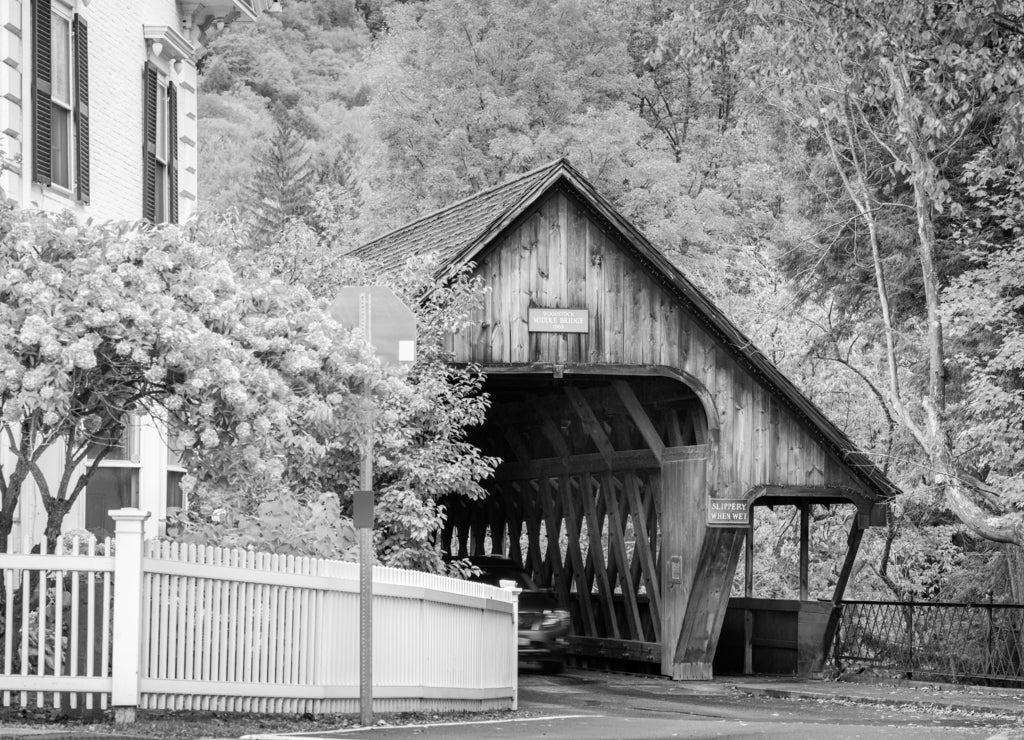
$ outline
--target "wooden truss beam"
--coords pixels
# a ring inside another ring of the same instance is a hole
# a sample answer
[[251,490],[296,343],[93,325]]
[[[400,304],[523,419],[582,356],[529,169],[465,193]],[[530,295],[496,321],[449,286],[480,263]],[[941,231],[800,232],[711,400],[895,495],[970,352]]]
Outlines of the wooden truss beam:
[[513,480],[578,474],[587,472],[596,473],[644,469],[658,469],[659,463],[653,452],[649,450],[631,450],[619,452],[612,452],[606,455],[601,453],[591,453],[561,457],[543,458],[535,459],[528,463],[502,463],[497,469],[493,479],[497,481]]
[[634,424],[660,464],[663,458],[665,445],[660,435],[637,397],[628,382],[621,380],[614,380],[613,386]]
[[609,464],[616,451],[606,432],[585,398],[578,388],[571,386],[566,386],[565,391],[584,429],[596,445],[600,453]]

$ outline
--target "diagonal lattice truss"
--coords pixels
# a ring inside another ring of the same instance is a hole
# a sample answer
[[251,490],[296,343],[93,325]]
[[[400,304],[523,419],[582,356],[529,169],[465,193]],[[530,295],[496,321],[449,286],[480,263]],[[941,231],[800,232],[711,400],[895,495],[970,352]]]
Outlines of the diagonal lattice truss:
[[479,502],[451,497],[445,502],[448,517],[442,545],[454,557],[497,553],[524,565],[541,587],[551,588],[572,617],[575,636],[656,644],[662,640],[661,466],[652,446],[661,450],[696,445],[706,439],[706,420],[694,393],[679,383],[652,379],[629,383],[620,380],[592,379],[562,383],[506,380],[493,394],[488,423],[475,440],[488,454],[497,454],[504,462],[485,484],[490,495]]

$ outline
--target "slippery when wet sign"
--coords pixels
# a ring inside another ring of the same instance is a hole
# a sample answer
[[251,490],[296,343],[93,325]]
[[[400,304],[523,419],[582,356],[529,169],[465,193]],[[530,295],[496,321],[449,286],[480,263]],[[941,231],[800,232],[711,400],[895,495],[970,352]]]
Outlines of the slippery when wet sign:
[[746,499],[739,499],[709,498],[707,504],[707,526],[714,526],[743,527],[749,526],[749,504]]

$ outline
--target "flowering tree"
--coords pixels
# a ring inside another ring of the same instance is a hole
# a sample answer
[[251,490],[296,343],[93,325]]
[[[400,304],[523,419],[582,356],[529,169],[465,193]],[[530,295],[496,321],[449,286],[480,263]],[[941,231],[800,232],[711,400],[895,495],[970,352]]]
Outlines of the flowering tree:
[[[240,276],[194,233],[136,226],[76,226],[70,221],[4,208],[0,216],[0,430],[14,465],[0,471],[0,547],[5,543],[24,484],[31,476],[40,491],[47,514],[46,539],[54,545],[63,519],[121,433],[127,412],[143,412],[163,417],[183,430],[183,442],[193,456],[210,463],[202,468],[210,481],[219,450],[229,448],[252,482],[245,491],[252,500],[273,489],[282,474],[276,468],[282,448],[318,449],[314,435],[302,431],[305,419],[352,416],[361,402],[351,390],[355,383],[378,376],[362,344],[332,321],[305,290],[260,276]],[[332,444],[340,448],[353,443],[354,430],[347,435],[335,427]],[[46,475],[44,456],[60,460],[58,477]],[[220,470],[220,480],[231,480],[235,472],[230,467]]]
[[[384,371],[357,334],[343,329],[325,312],[326,303],[299,285],[271,278],[256,259],[227,261],[234,225],[228,221],[200,222],[183,229],[130,226],[79,227],[66,220],[7,209],[0,213],[0,428],[14,462],[10,470],[0,467],[0,538],[7,539],[23,485],[31,476],[40,490],[47,513],[46,539],[54,545],[63,519],[121,433],[127,412],[140,412],[163,418],[175,432],[189,467],[190,510],[183,516],[187,538],[199,542],[272,549],[276,552],[344,557],[354,548],[349,492],[356,487],[360,446],[371,422],[374,430],[379,554],[389,564],[440,571],[444,566],[432,538],[444,520],[436,499],[446,494],[483,495],[478,481],[495,467],[465,440],[465,427],[482,422],[486,406],[475,369],[449,369],[442,360],[441,339],[446,328],[460,320],[478,288],[463,277],[437,290],[426,266],[399,278],[399,292],[420,307],[421,358],[408,374]],[[337,285],[371,280],[361,267],[352,265],[336,275]],[[59,478],[46,475],[46,457],[60,456]]]

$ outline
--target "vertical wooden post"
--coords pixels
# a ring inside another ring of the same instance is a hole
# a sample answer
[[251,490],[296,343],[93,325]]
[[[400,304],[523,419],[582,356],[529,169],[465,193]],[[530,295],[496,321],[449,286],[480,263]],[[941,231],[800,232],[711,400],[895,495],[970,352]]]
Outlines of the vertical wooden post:
[[698,660],[699,665],[677,668],[676,652],[699,566],[700,557],[706,534],[706,490],[707,459],[705,449],[679,447],[668,449],[662,465],[661,513],[662,549],[660,556],[662,563],[661,583],[662,623],[662,674],[702,680],[711,677],[703,672],[711,667]]
[[113,624],[112,633],[112,702],[115,724],[129,724],[135,721],[140,694],[141,625],[143,581],[142,559],[143,555],[144,523],[151,514],[132,508],[125,508],[108,512],[115,523]]
[[806,602],[809,598],[809,504],[803,502],[799,505],[800,517],[799,569],[800,594],[799,599]]
[[[754,511],[752,505],[749,510],[750,521],[745,540],[744,596],[749,599],[753,597],[754,537]],[[753,675],[752,656],[753,610],[747,607],[744,611],[744,664],[743,671],[744,675]]]
[[749,512],[750,519],[745,544],[745,551],[744,592],[746,598],[753,598],[753,582],[754,538],[754,514],[752,505]]

